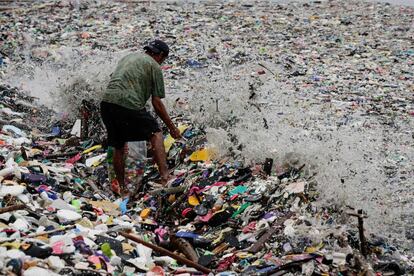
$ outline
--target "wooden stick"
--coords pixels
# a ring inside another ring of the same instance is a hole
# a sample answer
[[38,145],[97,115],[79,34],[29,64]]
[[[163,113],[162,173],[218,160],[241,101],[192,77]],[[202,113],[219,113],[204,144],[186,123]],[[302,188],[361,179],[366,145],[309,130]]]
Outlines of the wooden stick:
[[190,260],[194,262],[198,262],[198,258],[199,259],[196,252],[189,242],[186,240],[182,238],[177,238],[173,236],[171,239],[172,245],[180,251]]
[[361,251],[363,256],[366,257],[367,257],[368,254],[366,238],[364,234],[364,228],[363,221],[362,210],[358,210],[358,214],[360,215],[358,218],[358,226],[360,239],[361,245]]
[[367,257],[368,253],[367,243],[366,238],[364,234],[364,226],[363,219],[366,218],[367,218],[367,216],[363,214],[363,210],[361,208],[356,214],[354,213],[348,213],[348,215],[357,217],[358,219],[358,226],[360,242],[360,248],[361,252],[364,257]]
[[362,256],[367,257],[368,253],[367,239],[365,238],[364,229],[364,218],[368,218],[367,217],[363,212],[361,208],[359,211],[358,209],[358,213],[348,213],[348,215],[359,218],[358,219],[358,224],[359,240],[361,252]]
[[165,255],[173,258],[178,261],[194,268],[204,273],[208,274],[212,271],[211,270],[199,264],[180,256],[168,250],[150,243],[143,240],[134,235],[129,234],[125,232],[120,232],[120,234],[126,238],[141,244],[152,249],[157,252],[163,255]]
[[21,210],[26,208],[26,205],[22,204],[17,204],[19,205],[14,205],[6,207],[0,208],[0,214],[6,213],[12,211]]
[[269,71],[272,75],[276,76],[275,73],[272,72],[269,68],[264,65],[260,63],[258,65],[264,68]]

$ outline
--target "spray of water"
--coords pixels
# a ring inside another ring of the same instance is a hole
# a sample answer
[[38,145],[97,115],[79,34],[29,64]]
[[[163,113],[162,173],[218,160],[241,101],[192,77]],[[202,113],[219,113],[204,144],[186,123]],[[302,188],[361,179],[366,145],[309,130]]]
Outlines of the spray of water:
[[387,233],[399,243],[411,247],[411,243],[404,243],[412,231],[409,225],[412,193],[409,178],[413,173],[412,164],[414,154],[410,129],[413,125],[413,121],[401,114],[379,116],[375,115],[367,116],[366,109],[354,110],[352,101],[331,100],[326,102],[310,90],[304,93],[291,84],[277,80],[282,70],[271,64],[266,64],[265,75],[259,60],[241,66],[219,70],[194,73],[197,84],[188,95],[188,114],[196,124],[206,126],[209,144],[223,154],[230,154],[247,162],[261,162],[267,157],[275,158],[279,167],[287,160],[293,162],[306,163],[311,173],[317,172],[318,187],[322,197],[322,205],[350,206],[365,209],[369,213],[368,226],[371,231],[382,234]]
[[18,87],[28,92],[33,96],[38,98],[40,103],[48,106],[61,113],[67,114],[71,117],[76,116],[76,111],[80,105],[81,101],[85,99],[94,102],[98,102],[109,80],[109,76],[114,69],[118,58],[128,52],[119,52],[115,53],[96,50],[85,52],[78,49],[64,47],[52,52],[52,57],[41,63],[28,59],[23,63],[11,64],[7,69],[5,78],[9,84]]
[[[239,66],[226,65],[220,68],[188,70],[186,76],[177,82],[166,78],[170,94],[166,101],[169,109],[179,113],[183,113],[195,123],[206,130],[209,146],[215,148],[220,156],[230,156],[248,163],[261,162],[267,157],[275,158],[277,168],[281,169],[284,162],[290,162],[294,165],[305,163],[310,173],[317,173],[316,177],[322,205],[350,206],[367,210],[369,217],[367,224],[373,233],[387,233],[401,244],[412,231],[410,227],[412,203],[409,198],[413,195],[409,179],[413,172],[412,167],[414,156],[410,127],[414,126],[411,120],[402,120],[400,116],[368,116],[363,112],[352,109],[352,103],[338,100],[325,101],[315,93],[301,91],[294,84],[279,80],[282,70],[273,64],[255,60]],[[10,67],[6,78],[10,84],[20,86],[57,111],[72,114],[83,99],[99,101],[110,74],[119,58],[126,53],[91,52],[86,54],[67,48],[58,53],[58,59],[40,64],[15,65],[20,69]],[[178,108],[175,102],[178,97],[185,103]]]

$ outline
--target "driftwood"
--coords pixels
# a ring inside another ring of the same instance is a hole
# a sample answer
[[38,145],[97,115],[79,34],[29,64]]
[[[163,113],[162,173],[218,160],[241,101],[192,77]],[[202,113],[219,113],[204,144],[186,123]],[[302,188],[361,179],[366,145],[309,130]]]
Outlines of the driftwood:
[[26,207],[26,205],[22,204],[17,204],[19,205],[14,205],[6,207],[0,208],[0,214],[1,214],[13,211],[25,209]]
[[168,256],[184,264],[194,268],[204,273],[208,274],[212,271],[211,270],[203,266],[188,259],[178,255],[168,250],[153,244],[145,241],[134,235],[126,233],[127,232],[120,232],[120,234],[126,238],[141,244],[152,249],[158,253]]

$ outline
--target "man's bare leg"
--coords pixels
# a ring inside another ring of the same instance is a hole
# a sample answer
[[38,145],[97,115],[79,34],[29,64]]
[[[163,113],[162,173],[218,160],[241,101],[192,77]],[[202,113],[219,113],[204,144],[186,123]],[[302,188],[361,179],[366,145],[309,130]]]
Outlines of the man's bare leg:
[[113,165],[116,177],[121,189],[121,193],[125,188],[125,160],[124,156],[125,152],[125,144],[124,147],[117,149],[115,148],[114,154],[113,157]]
[[163,137],[161,132],[156,132],[158,133],[153,134],[151,138],[150,139],[151,144],[154,150],[154,161],[156,162],[161,178],[162,185],[166,185],[168,180],[169,174],[166,160],[166,156],[165,149],[163,141]]

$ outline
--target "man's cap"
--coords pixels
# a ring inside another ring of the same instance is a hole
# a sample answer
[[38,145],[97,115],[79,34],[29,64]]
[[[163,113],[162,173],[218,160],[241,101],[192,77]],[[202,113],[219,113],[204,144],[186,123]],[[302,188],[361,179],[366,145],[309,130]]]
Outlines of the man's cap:
[[167,56],[168,56],[169,52],[169,48],[167,44],[164,42],[160,40],[155,40],[151,42],[148,45],[144,47],[144,50],[154,52],[152,53],[158,54],[162,52]]

